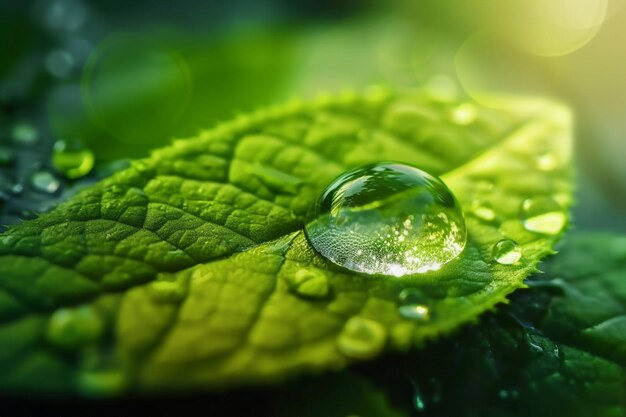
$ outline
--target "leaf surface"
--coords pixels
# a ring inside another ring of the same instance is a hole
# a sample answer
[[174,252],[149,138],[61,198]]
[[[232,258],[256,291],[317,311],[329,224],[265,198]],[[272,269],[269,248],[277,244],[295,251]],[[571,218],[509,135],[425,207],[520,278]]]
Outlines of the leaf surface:
[[[450,332],[504,301],[507,294],[520,287],[542,257],[549,253],[560,234],[544,235],[525,231],[519,219],[519,206],[526,197],[551,196],[566,210],[571,201],[570,118],[567,109],[546,101],[503,100],[499,109],[478,108],[472,103],[443,102],[424,94],[394,95],[374,88],[361,96],[351,93],[265,110],[242,117],[161,150],[83,192],[38,219],[13,227],[0,237],[0,363],[4,370],[0,385],[9,390],[80,392],[86,395],[115,395],[129,390],[146,391],[263,383],[296,374],[341,368],[355,360],[373,357],[385,349],[403,349]],[[360,275],[341,269],[317,255],[302,233],[307,209],[334,177],[351,167],[380,160],[403,161],[440,176],[452,189],[466,213],[469,240],[463,255],[438,271],[400,278]],[[401,318],[395,306],[399,292],[408,286],[420,291],[432,314],[430,320],[418,323]],[[512,266],[494,263],[490,250],[504,236],[518,241],[524,256]],[[493,207],[494,219],[475,214],[474,201]],[[541,161],[547,154],[552,162],[547,168]],[[336,342],[343,335],[350,346]],[[472,118],[458,116],[469,109]],[[355,326],[365,331],[352,334]]]
[[[352,379],[362,386],[375,387],[369,390],[380,397],[386,397],[400,410],[422,416],[496,416],[501,417],[532,416],[626,416],[626,368],[620,348],[626,344],[626,334],[606,323],[619,323],[625,305],[626,237],[603,233],[582,233],[568,236],[560,254],[547,262],[545,275],[535,275],[528,282],[530,288],[514,293],[511,302],[496,313],[483,316],[479,325],[467,327],[452,338],[446,338],[429,345],[426,349],[380,360],[350,370]],[[315,385],[308,381],[308,392],[301,392],[298,387],[286,387],[274,399],[277,403],[298,404],[315,395]],[[332,385],[335,377],[331,376],[322,381],[324,386]],[[354,407],[358,406],[360,398],[352,397]]]

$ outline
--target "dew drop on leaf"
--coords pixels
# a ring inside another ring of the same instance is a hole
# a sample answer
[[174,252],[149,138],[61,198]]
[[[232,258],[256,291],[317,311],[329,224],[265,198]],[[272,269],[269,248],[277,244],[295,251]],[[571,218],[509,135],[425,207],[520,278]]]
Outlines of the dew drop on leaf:
[[495,212],[490,203],[486,201],[474,200],[470,206],[470,212],[477,218],[486,222],[492,222],[495,220],[496,216]]
[[18,195],[22,193],[24,189],[24,185],[23,184],[18,182],[18,183],[13,184],[10,189],[11,193]]
[[328,279],[324,271],[317,269],[301,269],[296,272],[287,276],[286,280],[289,287],[290,291],[299,296],[311,298],[321,298],[327,296],[329,292],[329,286]]
[[47,171],[35,171],[30,177],[30,184],[32,188],[36,191],[43,193],[53,194],[57,192],[61,185],[60,181],[52,174]]
[[337,339],[337,346],[340,352],[349,357],[360,359],[366,359],[377,355],[384,347],[387,335],[385,328],[379,322],[356,316],[349,319]]
[[551,152],[546,152],[537,156],[535,160],[535,164],[536,168],[542,171],[549,171],[553,170],[558,166],[558,162],[555,155]]
[[550,197],[532,197],[523,201],[520,208],[520,218],[526,230],[542,234],[553,235],[561,232],[566,222],[566,214],[558,202]]
[[77,143],[71,143],[64,141],[57,141],[54,145],[52,160],[52,164],[56,170],[68,179],[76,179],[87,175],[92,169],[94,165],[94,155],[92,151],[83,147]]
[[425,301],[425,298],[418,289],[410,288],[406,288],[401,291],[398,297],[398,305],[399,303],[398,311],[400,315],[406,318],[418,321],[426,321],[430,319],[431,312]]
[[493,248],[492,254],[495,261],[501,264],[506,265],[513,264],[517,262],[521,259],[522,254],[518,244],[514,241],[510,239],[502,239],[495,244]]
[[458,256],[464,249],[467,235],[462,211],[454,195],[441,180],[420,169],[404,164],[389,162],[381,162],[349,170],[334,180],[323,193],[309,214],[305,231],[310,242],[319,253],[339,266],[358,272],[398,276],[437,270]]

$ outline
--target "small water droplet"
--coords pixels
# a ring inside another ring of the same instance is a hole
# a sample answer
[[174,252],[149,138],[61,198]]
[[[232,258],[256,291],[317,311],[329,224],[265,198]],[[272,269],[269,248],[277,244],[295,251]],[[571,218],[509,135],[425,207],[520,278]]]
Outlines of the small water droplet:
[[329,286],[328,279],[325,272],[319,269],[309,268],[311,269],[300,269],[294,274],[286,275],[286,280],[290,290],[294,293],[303,297],[320,298],[327,296],[329,292]]
[[493,222],[496,218],[496,214],[490,203],[488,201],[474,200],[470,206],[470,212],[477,218],[486,222]]
[[353,358],[364,359],[372,357],[379,353],[384,347],[387,335],[383,326],[377,322],[372,320],[360,317],[352,317],[346,323],[342,331],[337,340],[337,348],[345,355]]
[[406,288],[401,291],[398,297],[399,304],[398,311],[401,316],[418,321],[426,321],[430,319],[430,310],[425,301],[425,298],[420,290],[413,288]]
[[454,259],[463,251],[466,241],[465,221],[460,206],[451,192],[441,180],[417,168],[399,163],[381,162],[349,170],[334,180],[326,189],[310,212],[305,230],[309,241],[318,252],[339,266],[359,272],[397,276],[436,270]]
[[535,160],[535,164],[536,168],[542,171],[549,171],[553,170],[558,166],[558,162],[556,157],[553,152],[546,152],[538,155]]
[[22,193],[24,189],[24,185],[21,183],[16,183],[11,186],[11,192],[14,194],[20,194]]
[[549,197],[540,196],[526,199],[522,203],[520,209],[520,217],[525,229],[533,232],[550,235],[558,234],[563,228],[567,219],[566,214],[560,205],[553,198]]
[[465,103],[456,107],[451,111],[450,118],[452,122],[462,126],[468,125],[474,122],[478,115],[478,110],[474,104],[470,103]]
[[521,259],[522,253],[520,248],[518,244],[514,241],[510,239],[502,239],[494,245],[492,253],[494,260],[499,263],[505,265],[513,264],[517,262]]
[[63,348],[70,348],[82,346],[98,340],[101,336],[104,329],[104,325],[100,314],[90,306],[82,306],[70,308],[62,308],[55,311],[50,318],[46,332],[47,340],[55,346]]
[[12,138],[15,144],[29,146],[34,145],[38,140],[39,134],[36,128],[32,125],[26,122],[20,122],[13,127],[12,134]]
[[30,184],[33,189],[39,192],[51,194],[56,193],[59,189],[61,185],[60,181],[52,174],[47,171],[35,171],[30,177]]
[[87,175],[92,169],[94,165],[94,154],[88,149],[83,148],[80,143],[76,142],[71,143],[66,141],[60,140],[54,144],[52,159],[52,164],[56,170],[69,179],[76,179]]

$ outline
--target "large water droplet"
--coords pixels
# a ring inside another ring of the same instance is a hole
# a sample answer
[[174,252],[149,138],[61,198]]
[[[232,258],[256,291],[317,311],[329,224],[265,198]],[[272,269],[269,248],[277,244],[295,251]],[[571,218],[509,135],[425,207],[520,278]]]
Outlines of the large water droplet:
[[425,298],[420,290],[413,288],[406,288],[401,291],[398,298],[399,304],[398,311],[401,316],[418,321],[426,321],[430,319],[430,310],[425,301]]
[[561,206],[555,200],[550,197],[532,197],[523,201],[520,210],[520,214],[521,220],[525,228],[530,231],[544,234],[553,235],[559,233],[563,228],[566,222],[566,215]]
[[70,143],[66,141],[57,141],[54,145],[52,160],[52,164],[56,170],[69,179],[76,179],[87,175],[92,169],[94,165],[94,154],[88,149],[83,148],[79,143]]
[[518,244],[514,241],[510,239],[502,239],[494,245],[492,253],[494,260],[499,263],[506,265],[513,264],[517,262],[521,259],[522,254]]
[[104,326],[101,316],[90,306],[82,306],[73,308],[62,308],[55,311],[52,315],[49,321],[46,334],[48,341],[58,347],[69,348],[82,346],[99,339],[103,332]]
[[359,359],[364,359],[372,357],[379,353],[383,348],[385,344],[387,335],[383,326],[377,322],[372,320],[360,317],[352,317],[346,323],[342,331],[337,340],[337,347],[344,355]]
[[61,185],[60,181],[52,174],[46,171],[35,171],[30,177],[30,184],[33,189],[39,192],[51,194],[56,193],[59,189]]
[[335,179],[322,194],[311,212],[305,229],[308,239],[318,252],[336,264],[351,270],[372,274],[400,276],[439,269],[461,253],[466,243],[466,230],[462,211],[453,194],[441,180],[417,168],[399,163],[383,162],[352,169]]

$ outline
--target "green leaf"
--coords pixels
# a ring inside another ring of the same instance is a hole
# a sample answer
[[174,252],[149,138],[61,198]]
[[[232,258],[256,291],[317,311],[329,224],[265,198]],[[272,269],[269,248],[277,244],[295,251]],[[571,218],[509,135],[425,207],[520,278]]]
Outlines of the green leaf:
[[[297,102],[245,116],[158,151],[67,201],[50,213],[11,229],[0,237],[0,346],[1,386],[8,390],[75,391],[88,395],[113,395],[128,391],[169,390],[264,383],[296,374],[341,368],[357,359],[376,356],[383,349],[405,349],[453,330],[504,301],[507,294],[520,287],[542,257],[549,253],[558,236],[526,232],[519,220],[519,205],[525,197],[551,195],[566,209],[570,203],[570,120],[568,111],[555,103],[538,100],[501,100],[499,109],[478,108],[472,103],[444,102],[425,94],[393,95],[375,87],[361,96],[351,93],[322,98],[311,104]],[[466,213],[469,238],[464,254],[439,271],[399,278],[358,275],[331,264],[316,254],[302,233],[305,213],[327,184],[346,169],[380,159],[410,163],[439,176],[451,187]],[[408,286],[422,291],[432,313],[429,321],[420,324],[402,318],[395,309],[398,293]],[[504,236],[518,241],[523,258],[511,266],[493,262],[490,248]],[[494,220],[472,214],[474,200],[493,206]],[[548,170],[536,161],[547,154],[552,160]]]
[[[626,237],[608,234],[575,234],[566,241],[561,254],[547,263],[547,273],[529,280],[530,289],[517,292],[511,298],[511,303],[496,313],[483,316],[480,325],[465,328],[454,337],[441,340],[420,351],[380,360],[352,371],[353,384],[377,387],[376,396],[385,397],[400,410],[415,410],[418,404],[422,406],[419,416],[492,416],[496,417],[537,416],[626,416],[626,365],[621,350],[626,344],[626,333],[610,324],[621,321],[626,303]],[[285,387],[274,397],[276,402],[297,403],[307,397],[296,388]],[[314,397],[317,389],[314,382],[308,380],[308,395]],[[334,375],[321,381],[323,386],[332,386]],[[354,407],[359,404],[359,398],[352,398]]]
[[561,292],[562,296],[552,299],[546,314],[541,322],[541,326],[545,333],[556,340],[563,342],[582,350],[590,352],[626,367],[626,283],[624,279],[626,270],[626,236],[616,236],[609,234],[596,234],[576,237],[563,253],[550,264],[547,272],[552,279],[539,281],[533,285],[543,285]]

